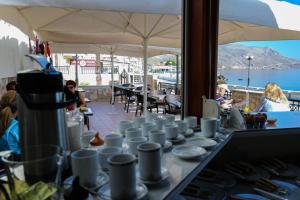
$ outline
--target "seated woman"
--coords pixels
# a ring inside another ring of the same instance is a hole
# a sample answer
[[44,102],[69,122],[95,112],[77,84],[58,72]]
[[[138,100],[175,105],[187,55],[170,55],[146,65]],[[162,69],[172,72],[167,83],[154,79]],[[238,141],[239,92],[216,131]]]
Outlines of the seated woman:
[[[85,103],[84,96],[76,90],[76,82],[72,80],[68,80],[66,83],[65,96],[66,94],[66,100],[77,99],[79,100],[76,105],[77,107],[84,106],[85,106]],[[75,108],[75,106],[73,105],[66,108],[69,110],[74,110]]]
[[217,85],[216,97],[215,99],[222,109],[228,109],[232,107],[233,100],[232,99],[230,100],[226,100],[224,97],[224,96],[227,90],[228,93],[229,92],[231,91],[228,88],[227,84],[223,83],[221,83]]
[[290,111],[289,104],[289,103],[286,97],[282,91],[278,84],[274,83],[269,83],[265,86],[265,90],[263,95],[258,105],[255,110],[255,112],[275,112],[286,111]]
[[19,124],[17,120],[15,120],[15,119],[17,115],[16,96],[16,91],[12,90],[11,90],[2,96],[0,103],[0,151],[9,150],[11,150],[18,154],[20,153],[19,140]]

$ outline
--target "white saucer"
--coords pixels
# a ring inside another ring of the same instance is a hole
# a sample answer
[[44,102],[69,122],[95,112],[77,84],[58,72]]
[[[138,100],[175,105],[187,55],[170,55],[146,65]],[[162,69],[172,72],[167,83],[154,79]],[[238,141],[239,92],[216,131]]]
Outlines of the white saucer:
[[[111,196],[110,183],[106,184],[99,189],[98,192],[97,192],[100,198],[100,199],[107,200],[111,200]],[[143,184],[141,183],[137,183],[136,187],[137,195],[137,199],[140,200],[145,199],[148,194],[148,192],[147,187]]]
[[188,130],[184,133],[182,134],[186,137],[190,137],[194,135],[195,134],[193,130],[194,129],[186,129]]
[[213,147],[217,145],[218,143],[214,140],[208,138],[202,137],[197,137],[193,138],[189,140],[189,144],[196,145],[194,146],[199,146],[203,148],[207,148],[208,149]]
[[154,181],[144,180],[140,178],[139,170],[137,170],[137,177],[140,181],[141,182],[145,184],[146,185],[155,185],[159,184],[165,180],[169,177],[169,174],[166,168],[162,168],[161,170],[161,174],[162,176],[160,180],[156,181]]
[[177,134],[179,135],[175,138],[170,138],[166,139],[168,140],[174,144],[181,143],[185,141],[185,137],[181,134]]
[[179,146],[174,148],[172,151],[173,155],[177,156],[178,157],[184,159],[194,159],[199,157],[205,154],[206,152],[206,150],[204,148],[191,145],[182,145],[184,146]]
[[[101,171],[100,170],[97,176],[97,182],[95,187],[88,188],[89,190],[93,190],[94,191],[98,189],[105,184],[108,183],[109,179],[109,177],[105,172]],[[71,176],[66,179],[65,180],[63,183],[64,187],[67,188],[72,186],[73,181],[74,177],[72,176]]]
[[164,152],[166,152],[170,150],[172,146],[172,142],[171,142],[167,140],[166,141],[162,148]]

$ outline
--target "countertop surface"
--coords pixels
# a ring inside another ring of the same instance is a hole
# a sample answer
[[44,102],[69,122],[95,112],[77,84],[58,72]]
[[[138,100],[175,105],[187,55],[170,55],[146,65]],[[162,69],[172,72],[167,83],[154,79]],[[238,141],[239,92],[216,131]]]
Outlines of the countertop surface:
[[[207,154],[201,158],[194,160],[184,160],[177,157],[173,155],[171,151],[163,154],[162,164],[168,171],[169,176],[167,180],[160,184],[156,186],[148,187],[149,193],[149,200],[170,199],[176,199],[176,196],[182,192],[182,191],[194,178],[214,157],[224,146],[230,139],[231,134],[227,134],[225,135],[218,133],[218,145],[209,151],[207,151]],[[188,138],[187,137],[187,141],[180,145],[187,145],[189,144],[189,140],[193,138],[194,137]],[[203,135],[199,132],[195,134],[194,138],[198,137]],[[180,146],[179,144],[174,147]]]
[[268,112],[266,113],[269,119],[272,118],[276,118],[277,120],[277,121],[274,126],[270,126],[268,125],[267,124],[266,129],[277,129],[294,128],[300,128],[300,112],[295,111],[292,111],[288,112]]

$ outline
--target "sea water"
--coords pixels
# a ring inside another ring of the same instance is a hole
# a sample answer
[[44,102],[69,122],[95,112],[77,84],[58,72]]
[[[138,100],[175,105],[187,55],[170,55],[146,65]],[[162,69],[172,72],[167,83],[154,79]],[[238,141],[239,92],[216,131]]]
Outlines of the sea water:
[[[300,68],[291,68],[289,69],[285,69],[277,70],[279,69],[259,70],[250,70],[250,86],[255,87],[263,87],[269,82],[275,82],[279,84],[282,89],[287,90],[296,90],[300,91]],[[245,86],[247,85],[247,76],[248,72],[247,69],[219,69],[217,74],[221,74],[223,75],[228,79],[227,82],[229,84]]]

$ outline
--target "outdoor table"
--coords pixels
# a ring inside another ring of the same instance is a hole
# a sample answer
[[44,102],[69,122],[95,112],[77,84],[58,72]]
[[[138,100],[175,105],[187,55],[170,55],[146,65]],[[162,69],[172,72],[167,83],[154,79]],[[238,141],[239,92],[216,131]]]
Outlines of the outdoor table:
[[78,88],[78,92],[82,93],[86,92],[84,89],[80,88]]
[[127,89],[131,90],[135,89],[135,85],[134,87],[130,86],[126,87],[127,86],[118,85],[113,86],[120,89],[124,89],[122,90]]
[[93,114],[93,112],[91,108],[87,107],[86,110],[82,111],[83,114],[87,116],[92,116]]
[[92,101],[90,99],[85,97],[84,101],[86,102],[84,103],[90,103]]
[[91,108],[87,107],[85,111],[82,111],[82,112],[84,116],[85,123],[87,126],[88,130],[90,130],[89,116],[93,116],[93,112]]
[[163,102],[166,96],[166,95],[152,94],[150,94],[149,97],[153,97],[158,99],[157,100],[160,102]]

